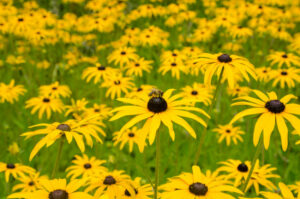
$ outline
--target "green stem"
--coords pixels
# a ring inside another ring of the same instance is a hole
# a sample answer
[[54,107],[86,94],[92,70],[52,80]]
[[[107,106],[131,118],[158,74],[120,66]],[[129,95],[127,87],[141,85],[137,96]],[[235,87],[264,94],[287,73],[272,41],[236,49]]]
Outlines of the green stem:
[[158,130],[156,136],[156,159],[155,176],[155,186],[154,199],[157,199],[158,197],[158,191],[159,179],[159,175],[160,159],[160,130]]
[[253,159],[251,163],[251,168],[249,172],[243,187],[242,190],[245,194],[246,189],[251,177],[254,170],[255,165],[261,151],[261,149],[263,146],[263,140],[261,137],[258,145],[257,145],[255,153]]
[[[194,165],[197,165],[198,162],[200,157],[201,151],[203,144],[204,143],[208,128],[208,124],[209,118],[207,122],[207,127],[205,128],[201,137],[200,138],[199,144],[197,149],[194,161]],[[224,67],[223,67],[220,74],[216,87],[213,98],[212,102],[209,108],[208,115],[210,115],[211,116],[213,108],[214,107],[216,103],[217,93],[218,93],[222,78],[224,70]]]
[[57,156],[56,160],[52,173],[51,178],[54,178],[59,164],[59,162],[61,158],[62,150],[64,143],[64,139],[62,136],[60,142]]

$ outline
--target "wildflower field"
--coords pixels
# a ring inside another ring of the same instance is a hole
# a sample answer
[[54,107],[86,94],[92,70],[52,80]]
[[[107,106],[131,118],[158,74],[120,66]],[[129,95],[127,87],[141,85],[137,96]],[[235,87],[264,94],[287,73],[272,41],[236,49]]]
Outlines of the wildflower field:
[[300,199],[300,0],[79,0],[0,0],[0,198],[22,199],[207,199]]

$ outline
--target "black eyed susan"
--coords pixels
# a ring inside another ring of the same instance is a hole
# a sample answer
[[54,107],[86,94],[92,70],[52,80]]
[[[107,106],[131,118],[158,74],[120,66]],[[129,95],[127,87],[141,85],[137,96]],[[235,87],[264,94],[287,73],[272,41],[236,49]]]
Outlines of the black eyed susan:
[[88,199],[92,199],[94,198],[85,192],[77,191],[79,189],[84,185],[84,181],[80,180],[74,180],[70,182],[69,181],[68,185],[66,179],[54,179],[52,180],[42,180],[40,181],[41,187],[39,190],[32,192],[23,192],[12,194],[7,198],[16,198],[37,199],[83,199],[81,198]]
[[297,56],[291,53],[281,52],[281,51],[279,52],[275,52],[269,55],[267,59],[269,60],[267,61],[271,61],[271,65],[279,64],[278,65],[278,67],[287,66],[287,67],[296,66],[300,66],[300,58]]
[[71,99],[71,105],[66,105],[65,107],[66,109],[65,116],[72,114],[74,116],[78,116],[85,112],[86,110],[86,106],[89,102],[84,98],[77,100]]
[[12,188],[13,192],[19,191],[24,192],[32,192],[37,190],[41,188],[42,188],[40,182],[40,181],[49,179],[46,177],[48,176],[41,176],[39,172],[35,173],[27,175],[23,175],[18,178],[18,181],[22,182],[20,183],[19,183]]
[[64,85],[60,85],[59,82],[55,82],[52,84],[48,85],[44,85],[39,88],[39,92],[40,96],[50,96],[54,98],[65,97],[69,97],[71,95],[71,91],[68,86]]
[[122,47],[120,48],[115,50],[108,56],[108,60],[110,63],[114,62],[116,64],[120,64],[121,67],[123,67],[131,61],[137,60],[138,59],[138,55],[136,54],[136,50],[134,48],[130,47]]
[[255,71],[255,67],[245,58],[235,55],[221,54],[223,53],[215,54],[202,53],[193,61],[205,68],[204,81],[205,84],[211,84],[211,81],[214,74],[217,74],[218,78],[220,76],[222,71],[223,71],[222,77],[229,82],[228,83],[228,84],[230,88],[234,88],[235,85],[237,81],[237,77],[233,74],[239,73],[241,78],[242,77],[245,79],[249,82],[250,80],[248,73],[249,74],[255,79],[257,78]]
[[161,188],[164,192],[159,195],[163,199],[203,199],[201,198],[210,199],[220,198],[225,199],[233,199],[234,197],[229,194],[224,192],[242,193],[240,190],[230,185],[228,181],[224,180],[216,173],[210,174],[212,172],[207,172],[206,174],[202,173],[198,166],[193,166],[193,173],[184,173],[178,176],[169,179],[167,183],[161,186]]
[[6,182],[8,182],[11,175],[16,179],[25,175],[26,174],[34,174],[35,172],[36,171],[32,168],[31,167],[20,164],[16,163],[18,164],[8,163],[0,162],[0,172],[4,172],[5,174],[5,178]]
[[[135,193],[135,196],[133,196],[137,199],[151,199],[153,194],[153,192],[152,188],[149,184],[141,185],[141,178],[137,177],[137,179],[136,177],[132,183],[132,187]],[[126,189],[125,188],[121,197],[125,199],[129,199],[133,198],[133,197],[130,192]]]
[[148,73],[149,73],[152,68],[151,63],[152,65],[153,61],[146,60],[143,58],[138,58],[137,60],[129,62],[124,68],[126,71],[126,75],[129,76],[133,76],[131,75],[142,77],[144,71]]
[[300,193],[300,181],[295,182],[294,184],[290,185],[289,186],[292,191],[299,195]]
[[90,82],[94,77],[94,79],[93,83],[95,84],[106,78],[112,74],[110,73],[114,73],[117,71],[112,68],[107,66],[102,65],[99,63],[98,62],[95,66],[91,67],[85,68],[82,74],[82,79],[86,79],[87,82]]
[[296,86],[296,84],[300,82],[300,69],[299,69],[291,67],[287,69],[280,69],[274,70],[271,72],[270,73],[270,79],[274,81],[273,82],[272,86],[274,87],[278,85],[279,83],[280,87],[280,88],[284,88],[287,86],[288,88],[292,88]]
[[15,81],[13,80],[11,80],[9,84],[1,83],[0,84],[0,103],[3,103],[7,101],[7,102],[12,103],[15,101],[18,101],[19,96],[24,94],[26,91],[26,90],[23,85],[15,85]]
[[260,193],[264,196],[265,199],[300,199],[300,195],[299,193],[297,197],[295,197],[289,188],[283,183],[281,182],[279,183],[280,193],[268,192],[266,192],[264,191]]
[[201,102],[205,104],[207,106],[210,104],[213,97],[212,94],[214,89],[203,84],[197,83],[196,82],[191,86],[187,86],[183,88],[182,87],[182,92],[180,93],[184,99],[189,100],[191,101],[193,105],[197,102]]
[[51,116],[51,112],[56,112],[61,113],[64,108],[64,106],[62,102],[59,98],[54,98],[50,96],[42,96],[38,97],[34,97],[26,101],[26,105],[25,108],[32,108],[31,113],[32,114],[36,113],[38,110],[38,118],[40,119],[42,118],[44,113],[46,113],[48,120]]
[[71,177],[71,179],[74,179],[80,177],[84,179],[92,176],[95,174],[100,174],[107,171],[107,169],[103,166],[102,165],[107,162],[104,160],[99,160],[94,157],[89,158],[87,155],[83,154],[83,156],[76,155],[73,161],[72,162],[74,165],[71,166],[66,169],[67,173],[68,171],[67,177]]
[[172,60],[168,60],[163,62],[161,66],[159,67],[158,72],[161,72],[163,76],[164,75],[168,72],[171,72],[172,77],[175,77],[178,81],[180,78],[180,73],[188,73],[187,68],[182,60],[178,59],[174,59]]
[[228,146],[231,144],[231,140],[235,145],[236,143],[237,145],[238,141],[243,142],[241,135],[245,134],[238,126],[234,127],[233,125],[229,124],[225,125],[219,125],[217,126],[219,127],[212,130],[216,132],[220,135],[219,136],[218,142],[220,143],[224,140],[226,141],[226,145]]
[[121,97],[122,92],[123,93],[127,94],[129,92],[128,90],[134,86],[134,83],[132,82],[132,78],[128,77],[124,77],[120,74],[118,75],[113,75],[109,77],[111,78],[106,79],[101,85],[101,87],[107,87],[106,95],[104,96],[109,97],[109,95],[111,99],[113,99]]
[[131,98],[140,98],[138,97],[142,95],[144,96],[148,96],[151,92],[154,88],[155,90],[155,86],[149,85],[140,85],[139,87],[135,87],[131,89],[131,90],[126,96],[126,97]]
[[88,118],[81,120],[69,120],[65,122],[61,123],[56,122],[51,124],[40,124],[32,126],[31,128],[38,127],[45,127],[34,131],[27,132],[22,134],[22,136],[26,136],[26,139],[30,138],[37,135],[44,135],[44,137],[36,144],[31,153],[29,158],[31,161],[34,157],[40,150],[44,146],[48,147],[52,145],[56,140],[61,139],[66,139],[69,144],[71,143],[73,139],[74,139],[79,148],[81,152],[85,152],[85,145],[84,138],[88,146],[93,147],[93,142],[92,138],[95,138],[97,142],[103,143],[100,137],[99,138],[99,133],[105,136],[104,132],[99,126],[103,126],[103,123],[92,118]]
[[117,99],[120,101],[131,105],[123,106],[114,109],[113,112],[117,112],[110,120],[112,121],[120,118],[126,116],[135,116],[129,121],[124,125],[120,131],[123,131],[133,126],[137,123],[143,120],[147,120],[146,121],[142,129],[144,135],[149,137],[150,144],[153,143],[156,136],[156,133],[162,123],[168,127],[170,136],[174,141],[175,137],[175,133],[173,127],[173,122],[185,128],[190,135],[195,138],[196,134],[192,127],[181,117],[189,118],[194,120],[206,127],[206,123],[198,116],[188,111],[194,111],[202,114],[209,118],[209,115],[204,111],[202,109],[191,106],[186,106],[191,100],[182,99],[178,99],[182,96],[179,94],[171,96],[174,89],[170,89],[163,93],[155,88],[150,94],[150,96],[140,96],[140,98],[133,99],[123,98]]
[[94,196],[98,197],[102,195],[107,195],[109,199],[119,198],[123,195],[124,191],[124,189],[126,190],[127,189],[130,194],[134,196],[135,193],[132,187],[129,176],[125,175],[123,171],[113,170],[115,171],[102,173],[101,175],[94,175],[90,178],[88,182],[88,186],[85,191],[88,192],[94,190],[96,190]]
[[294,95],[290,94],[283,97],[279,100],[275,92],[271,92],[266,95],[262,92],[258,90],[252,90],[259,98],[259,99],[248,96],[244,96],[236,98],[236,100],[242,100],[232,104],[233,106],[238,105],[245,105],[253,107],[236,114],[230,123],[232,124],[242,117],[249,115],[255,115],[259,114],[259,117],[255,125],[253,140],[255,147],[258,143],[263,130],[264,141],[264,145],[267,150],[270,142],[270,138],[276,124],[279,131],[281,138],[282,149],[285,151],[287,150],[288,142],[288,129],[285,122],[285,119],[289,121],[294,128],[298,131],[300,130],[300,121],[295,115],[300,115],[300,105],[296,104],[288,104],[292,98],[296,98]]
[[94,104],[92,108],[86,108],[84,112],[84,117],[92,117],[94,115],[100,115],[98,116],[104,119],[109,118],[107,117],[111,116],[111,112],[112,108],[107,106],[106,104]]
[[249,95],[249,94],[251,91],[252,90],[248,87],[244,86],[236,86],[236,87],[232,89],[228,88],[227,91],[231,96],[244,96]]
[[223,177],[228,180],[230,179],[233,180],[234,183],[232,184],[236,187],[238,187],[241,183],[245,181],[247,177],[250,170],[251,165],[250,161],[246,161],[242,162],[243,161],[230,159],[229,160],[221,162],[219,163],[223,165],[217,169],[220,172],[224,172],[227,174]]
[[234,26],[229,28],[229,32],[232,38],[236,39],[237,38],[245,38],[249,37],[253,35],[253,31],[250,28],[241,26]]
[[124,131],[115,132],[113,136],[114,136],[113,141],[114,139],[114,145],[116,145],[120,144],[120,149],[122,150],[127,142],[129,146],[129,152],[132,152],[133,150],[134,144],[136,144],[141,152],[143,152],[145,144],[145,140],[143,139],[141,129],[137,129],[137,127],[132,127],[134,128],[124,130]]
[[263,82],[266,83],[270,80],[270,75],[272,72],[273,71],[272,68],[268,67],[262,67],[254,69],[256,70],[256,72],[258,80]]

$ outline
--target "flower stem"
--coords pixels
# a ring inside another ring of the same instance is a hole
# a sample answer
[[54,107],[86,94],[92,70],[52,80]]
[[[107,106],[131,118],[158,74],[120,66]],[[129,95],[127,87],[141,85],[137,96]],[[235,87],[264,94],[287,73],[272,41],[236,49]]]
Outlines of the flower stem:
[[[197,149],[193,165],[197,165],[198,162],[200,157],[201,151],[203,144],[204,143],[208,128],[208,124],[209,118],[206,123],[207,123],[207,127],[204,129],[203,133],[200,138],[199,144]],[[224,70],[224,67],[223,67],[220,74],[216,87],[213,98],[212,103],[211,103],[209,108],[208,115],[210,115],[211,117],[212,111],[216,103],[217,94],[219,90],[223,74]]]
[[158,197],[158,190],[159,180],[159,176],[160,160],[160,130],[158,130],[156,136],[156,159],[155,176],[155,186],[154,199],[157,199]]
[[261,137],[258,145],[257,145],[255,153],[253,159],[251,163],[251,168],[249,172],[243,187],[242,190],[245,194],[246,189],[251,177],[254,170],[255,165],[260,153],[263,150],[261,149],[263,146],[263,140]]
[[54,178],[59,164],[59,162],[61,158],[62,150],[64,143],[64,139],[62,136],[59,144],[59,147],[55,163],[52,173],[51,178]]

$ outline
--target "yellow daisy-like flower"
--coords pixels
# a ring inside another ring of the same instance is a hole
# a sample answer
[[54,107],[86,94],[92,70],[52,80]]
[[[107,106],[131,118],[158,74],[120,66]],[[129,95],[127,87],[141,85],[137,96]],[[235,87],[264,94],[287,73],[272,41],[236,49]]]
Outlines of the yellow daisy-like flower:
[[[135,194],[135,199],[151,199],[153,194],[153,190],[151,186],[149,184],[141,185],[141,178],[137,177],[137,179],[136,177],[132,183],[132,186],[134,190]],[[121,197],[125,199],[132,199],[133,197],[127,189],[126,188],[121,196]]]
[[256,72],[258,80],[266,83],[267,82],[270,80],[270,75],[272,71],[273,70],[269,67],[262,67],[254,69],[256,70]]
[[81,115],[85,110],[86,112],[86,106],[89,102],[84,98],[77,100],[71,99],[71,105],[67,105],[64,107],[68,110],[65,112],[65,116],[67,116],[72,113],[74,115],[72,116],[77,115]]
[[272,192],[261,192],[262,195],[267,199],[300,199],[300,195],[299,193],[297,197],[295,197],[289,188],[284,184],[280,182],[279,185],[280,190],[281,194],[276,193]]
[[194,120],[206,127],[206,123],[201,118],[194,114],[188,111],[194,111],[202,114],[209,118],[209,115],[204,111],[202,109],[190,106],[185,106],[191,101],[184,99],[177,100],[182,96],[179,94],[171,96],[174,89],[170,89],[163,93],[158,90],[154,90],[151,96],[140,96],[140,98],[133,99],[123,98],[117,99],[122,102],[132,104],[127,106],[122,106],[114,109],[113,112],[117,112],[110,120],[112,121],[120,118],[126,116],[130,116],[137,115],[124,125],[120,131],[123,131],[133,126],[137,123],[141,121],[147,119],[142,129],[142,131],[145,136],[149,135],[149,140],[151,145],[153,143],[156,136],[156,133],[162,123],[168,127],[170,136],[174,141],[175,137],[175,133],[173,127],[173,122],[185,128],[190,135],[195,138],[196,134],[192,127],[181,117],[189,118]]
[[108,60],[110,63],[114,62],[116,64],[120,64],[121,67],[123,67],[131,61],[137,60],[138,59],[138,55],[136,54],[136,50],[134,48],[128,47],[122,47],[120,48],[115,50],[108,56]]
[[93,142],[92,137],[96,139],[96,141],[102,143],[102,141],[98,134],[99,133],[105,136],[105,132],[98,126],[103,126],[103,123],[92,118],[88,118],[83,120],[77,121],[79,120],[69,120],[63,123],[56,122],[51,124],[40,124],[32,126],[30,128],[37,127],[45,127],[37,130],[24,133],[20,136],[26,136],[26,139],[30,138],[37,135],[45,135],[35,146],[32,151],[30,155],[30,162],[38,152],[39,152],[41,148],[45,146],[47,147],[51,146],[54,142],[60,138],[62,139],[66,138],[69,144],[71,143],[74,138],[81,152],[85,152],[85,144],[83,138],[85,138],[87,144],[91,147],[93,146]]
[[128,92],[128,90],[134,86],[134,83],[130,81],[132,81],[133,80],[129,77],[124,77],[121,75],[112,75],[112,76],[104,81],[101,85],[103,87],[107,87],[108,89],[106,93],[106,97],[109,97],[110,95],[111,99],[113,99],[121,97],[121,93],[124,92],[126,95]]
[[292,185],[289,185],[290,189],[296,193],[297,194],[299,194],[300,192],[300,181],[296,181],[298,182],[294,182],[296,183]]
[[71,166],[66,169],[67,173],[68,171],[67,177],[70,177],[71,175],[71,179],[74,179],[79,177],[80,176],[84,179],[92,176],[95,174],[106,172],[107,170],[102,164],[106,163],[106,161],[104,160],[98,160],[94,157],[89,158],[87,155],[83,154],[83,156],[76,155],[74,158],[75,158],[72,162],[74,165]]
[[191,86],[187,86],[183,88],[182,89],[183,92],[180,93],[184,99],[189,100],[194,104],[197,102],[201,102],[205,104],[206,106],[210,104],[211,103],[213,88],[211,87],[205,86],[204,84],[196,83],[196,82]]
[[152,65],[153,61],[149,61],[144,59],[145,58],[139,58],[136,60],[132,61],[127,64],[124,68],[126,71],[126,75],[131,76],[133,75],[141,77],[143,76],[143,71],[145,71],[149,73],[152,68],[151,63]]
[[12,175],[16,180],[19,177],[25,176],[25,174],[31,174],[35,173],[35,170],[33,168],[20,164],[16,164],[0,162],[0,172],[4,172],[5,174],[5,179],[7,183],[9,180],[10,175]]
[[232,105],[245,105],[253,107],[236,114],[230,123],[232,124],[239,119],[245,116],[258,114],[260,115],[255,125],[253,140],[255,146],[258,144],[262,131],[264,136],[264,145],[267,150],[270,142],[270,138],[275,126],[275,122],[276,122],[281,138],[282,148],[285,152],[287,150],[288,142],[288,129],[284,119],[288,120],[294,128],[298,131],[300,131],[300,121],[295,115],[300,115],[300,105],[296,104],[288,104],[290,100],[297,97],[291,94],[287,95],[279,100],[275,92],[271,92],[266,95],[260,91],[256,90],[252,90],[259,98],[259,99],[248,96],[244,96],[236,98],[236,100],[243,100],[238,102],[233,103]]
[[133,88],[126,96],[126,97],[131,98],[139,98],[139,96],[144,95],[144,96],[148,96],[151,92],[154,88],[155,90],[155,86],[149,85],[141,85],[141,86]]
[[129,152],[132,152],[134,144],[137,144],[138,148],[139,148],[140,152],[143,152],[145,144],[145,140],[143,139],[141,130],[136,127],[133,127],[133,128],[122,131],[115,132],[113,135],[114,145],[116,145],[120,144],[120,149],[122,150],[127,142],[129,145]]
[[28,175],[23,175],[18,178],[18,181],[22,182],[14,186],[12,190],[14,191],[21,190],[21,192],[32,192],[37,190],[41,188],[41,186],[40,181],[48,179],[48,177],[46,176],[40,176],[40,174],[38,171],[37,173],[33,173]]
[[232,89],[228,88],[227,91],[231,96],[243,96],[250,95],[248,94],[252,91],[251,90],[249,87],[237,86],[236,87]]
[[40,119],[42,118],[44,113],[46,113],[48,119],[50,118],[52,110],[54,112],[56,112],[61,113],[64,108],[64,106],[62,102],[59,98],[48,97],[44,96],[39,96],[41,97],[35,97],[30,99],[26,101],[26,104],[25,108],[32,108],[31,113],[32,114],[36,113],[38,110],[38,118]]
[[271,61],[271,65],[279,64],[278,65],[278,67],[283,67],[281,66],[285,65],[288,67],[295,66],[300,66],[300,58],[297,56],[291,53],[281,52],[275,52],[271,54],[270,54],[267,59],[269,61]]
[[87,82],[90,82],[94,77],[94,79],[93,83],[95,84],[99,82],[104,79],[105,79],[111,75],[111,73],[115,73],[117,71],[113,69],[114,68],[104,66],[98,63],[93,67],[89,67],[84,70],[82,74],[82,79],[86,79]]
[[10,146],[9,144],[8,150],[10,154],[15,155],[19,153],[20,151],[20,149],[17,143],[18,142],[13,142]]
[[241,135],[245,134],[244,132],[240,130],[240,127],[234,127],[230,124],[226,124],[228,125],[219,125],[217,126],[219,127],[212,130],[216,132],[220,135],[219,136],[218,142],[221,143],[225,138],[226,142],[226,145],[229,146],[232,140],[234,144],[237,144],[238,140],[242,142],[243,142]]
[[158,72],[161,72],[163,76],[164,75],[168,72],[170,71],[173,78],[174,76],[177,80],[180,79],[180,72],[187,73],[187,68],[182,60],[178,59],[174,59],[172,60],[168,60],[163,62],[161,66],[159,67]]
[[0,103],[3,103],[7,101],[7,102],[12,103],[15,101],[18,101],[19,96],[24,94],[27,91],[25,90],[23,85],[15,85],[15,81],[13,80],[12,79],[8,85],[7,85],[3,83],[0,83]]
[[93,190],[96,189],[94,196],[98,197],[102,195],[107,195],[109,199],[120,198],[120,196],[124,194],[124,189],[127,189],[130,194],[134,195],[134,191],[131,184],[129,176],[124,174],[123,175],[124,171],[123,171],[114,170],[114,171],[105,173],[100,175],[95,175],[90,178],[88,182],[89,186],[87,187],[85,191],[88,192]]
[[298,83],[300,82],[300,69],[299,69],[291,67],[287,69],[280,69],[274,70],[271,72],[270,73],[270,79],[273,80],[274,80],[272,86],[274,87],[278,85],[276,84],[280,84],[280,87],[283,88],[287,85],[288,88],[292,88],[296,86],[295,82]]
[[94,198],[85,192],[78,192],[77,190],[81,188],[84,184],[84,181],[80,180],[74,180],[67,184],[66,179],[55,179],[51,180],[42,180],[40,183],[42,188],[36,191],[32,192],[24,192],[12,194],[7,198],[16,198],[37,199],[87,199],[92,199]]
[[193,166],[193,173],[184,173],[178,176],[168,179],[170,180],[166,184],[161,186],[161,188],[164,192],[160,194],[161,199],[183,199],[181,198],[188,199],[214,199],[218,198],[227,199],[233,199],[233,197],[225,192],[232,192],[242,194],[240,190],[232,186],[230,186],[228,181],[224,180],[217,175],[217,173],[213,173],[212,176],[210,170],[205,174],[203,174],[198,166]]
[[94,104],[92,108],[87,108],[84,113],[84,117],[90,117],[94,115],[97,115],[102,118],[106,118],[105,119],[109,117],[110,115],[111,117],[111,112],[112,108],[107,106],[106,104]]
[[216,73],[218,77],[219,77],[223,69],[223,79],[226,79],[230,88],[234,88],[236,83],[238,79],[237,78],[234,74],[238,73],[242,74],[239,76],[241,76],[249,82],[250,80],[248,73],[249,74],[255,79],[256,79],[255,67],[245,58],[235,55],[222,54],[222,53],[218,54],[214,54],[202,53],[193,61],[205,68],[204,81],[205,84],[211,84],[212,77]]
[[64,97],[69,97],[71,95],[71,91],[68,86],[64,85],[59,85],[59,82],[55,82],[55,83],[48,85],[41,86],[39,89],[39,92],[40,96],[51,96],[55,98]]

